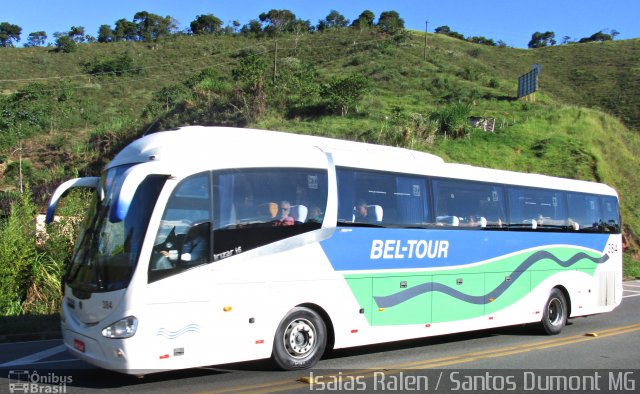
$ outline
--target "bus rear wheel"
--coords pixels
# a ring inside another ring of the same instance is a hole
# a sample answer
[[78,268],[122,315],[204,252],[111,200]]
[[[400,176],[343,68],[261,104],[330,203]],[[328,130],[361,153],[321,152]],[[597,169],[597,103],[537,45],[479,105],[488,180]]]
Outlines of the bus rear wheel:
[[281,322],[276,332],[272,354],[272,359],[279,368],[286,370],[306,369],[311,367],[316,364],[323,354],[327,343],[327,335],[326,326],[322,318],[314,311],[310,309],[302,307],[296,307],[287,313]]
[[549,297],[545,304],[541,326],[543,332],[549,335],[554,335],[559,334],[566,323],[568,310],[566,299],[562,291],[555,287],[551,292]]

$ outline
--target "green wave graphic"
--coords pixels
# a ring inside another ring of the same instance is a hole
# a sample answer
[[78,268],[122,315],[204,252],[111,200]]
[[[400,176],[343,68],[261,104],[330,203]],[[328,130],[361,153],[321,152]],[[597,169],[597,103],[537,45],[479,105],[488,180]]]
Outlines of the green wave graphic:
[[505,291],[515,283],[522,273],[528,269],[537,262],[546,259],[552,260],[563,268],[567,268],[584,259],[590,260],[597,264],[605,263],[610,258],[606,254],[599,258],[592,257],[583,252],[577,253],[566,261],[561,260],[554,255],[547,251],[538,251],[529,257],[524,261],[509,275],[512,280],[503,282],[489,293],[482,295],[472,295],[463,293],[451,287],[435,282],[429,282],[386,296],[374,296],[374,300],[378,306],[383,308],[395,306],[426,292],[436,291],[447,294],[453,297],[469,303],[478,304],[484,304],[488,303],[490,299],[495,299],[502,295]]
[[540,283],[554,274],[565,271],[581,272],[592,276],[597,266],[609,260],[609,256],[570,246],[551,246],[543,249],[532,250],[463,268],[455,267],[445,270],[428,270],[417,272],[380,271],[373,273],[356,273],[344,275],[346,280],[371,325],[387,325],[416,324],[463,320],[494,313],[511,305],[525,297]]

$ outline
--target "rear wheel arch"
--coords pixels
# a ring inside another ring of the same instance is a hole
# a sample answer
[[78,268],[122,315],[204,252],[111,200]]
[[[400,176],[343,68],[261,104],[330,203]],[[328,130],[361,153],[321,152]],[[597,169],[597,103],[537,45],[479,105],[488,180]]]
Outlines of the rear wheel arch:
[[572,309],[571,304],[571,300],[570,295],[568,291],[565,286],[560,285],[556,285],[555,288],[556,288],[562,292],[565,298],[567,305],[567,317],[570,317]]

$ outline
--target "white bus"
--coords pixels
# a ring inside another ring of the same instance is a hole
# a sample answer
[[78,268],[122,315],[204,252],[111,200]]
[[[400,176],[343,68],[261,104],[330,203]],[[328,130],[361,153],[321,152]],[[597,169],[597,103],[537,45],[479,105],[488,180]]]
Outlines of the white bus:
[[278,132],[214,127],[188,127],[141,137],[123,149],[107,166],[101,177],[65,181],[53,194],[47,214],[50,222],[59,198],[72,186],[96,189],[70,265],[66,270],[61,315],[64,342],[75,356],[100,367],[138,375],[159,371],[267,358],[283,369],[311,368],[326,350],[539,321],[542,331],[556,335],[569,318],[611,311],[621,302],[622,286],[621,228],[616,191],[604,184],[450,164],[430,154],[397,148]]

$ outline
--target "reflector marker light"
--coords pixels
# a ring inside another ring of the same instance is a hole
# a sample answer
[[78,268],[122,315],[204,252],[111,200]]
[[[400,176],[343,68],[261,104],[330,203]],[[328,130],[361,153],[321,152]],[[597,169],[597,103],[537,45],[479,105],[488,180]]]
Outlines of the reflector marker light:
[[226,312],[228,312],[232,310],[232,307],[230,306],[225,306],[224,308],[223,306],[223,311]]

